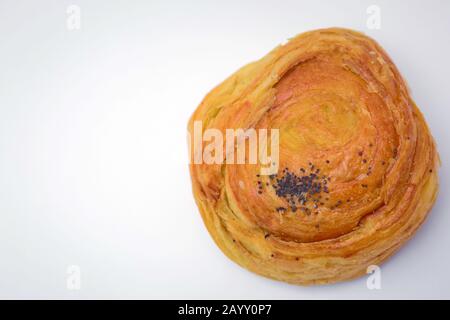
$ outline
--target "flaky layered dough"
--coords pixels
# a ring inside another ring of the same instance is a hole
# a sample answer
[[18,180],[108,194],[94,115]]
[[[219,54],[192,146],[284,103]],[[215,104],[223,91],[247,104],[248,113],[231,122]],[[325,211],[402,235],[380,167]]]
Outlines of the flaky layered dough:
[[259,164],[190,164],[194,195],[207,229],[217,244],[228,257],[243,267],[266,277],[301,285],[333,283],[363,275],[369,265],[378,265],[389,257],[410,238],[424,221],[436,198],[438,187],[437,172],[439,161],[434,142],[422,115],[410,97],[407,86],[392,61],[377,43],[363,34],[345,29],[332,28],[302,33],[260,59],[243,67],[209,93],[191,117],[188,128],[192,135],[194,121],[202,121],[203,129],[214,128],[224,132],[228,128],[279,128],[279,169],[276,175],[261,176]]

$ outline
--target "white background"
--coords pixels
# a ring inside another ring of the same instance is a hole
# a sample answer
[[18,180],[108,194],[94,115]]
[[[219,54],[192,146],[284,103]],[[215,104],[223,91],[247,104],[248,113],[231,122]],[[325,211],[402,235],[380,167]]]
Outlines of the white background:
[[[449,164],[450,99],[449,95],[450,47],[450,1],[220,1],[36,1],[0,0],[0,298],[264,298],[268,299],[425,298],[450,298],[450,267]],[[381,43],[402,72],[436,139],[442,160],[440,196],[426,223],[409,243],[382,267],[382,290],[367,290],[366,277],[340,284],[315,287],[299,287],[262,278],[237,266],[223,255],[208,235],[193,200],[187,164],[186,131],[187,120],[206,93],[239,67],[264,55],[282,41],[304,31],[329,26],[350,27],[366,33]],[[71,3],[81,7],[81,29],[69,31],[66,26],[66,9]],[[374,4],[381,8],[381,30],[370,30],[366,25],[367,7]],[[81,290],[67,290],[67,267],[76,264],[81,268]]]

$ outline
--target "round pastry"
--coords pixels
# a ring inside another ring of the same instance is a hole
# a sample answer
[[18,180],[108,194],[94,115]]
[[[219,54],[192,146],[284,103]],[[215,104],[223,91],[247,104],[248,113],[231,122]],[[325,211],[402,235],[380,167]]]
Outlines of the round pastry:
[[[422,115],[410,96],[406,83],[387,54],[375,41],[360,33],[346,29],[332,28],[302,33],[260,59],[243,67],[210,92],[191,117],[188,128],[192,148],[190,169],[195,199],[207,229],[221,250],[231,259],[243,267],[263,276],[300,285],[325,284],[354,278],[365,274],[368,267],[382,263],[406,242],[423,223],[436,198],[438,187],[437,171],[439,160],[434,141]],[[259,151],[254,154],[255,140]]]

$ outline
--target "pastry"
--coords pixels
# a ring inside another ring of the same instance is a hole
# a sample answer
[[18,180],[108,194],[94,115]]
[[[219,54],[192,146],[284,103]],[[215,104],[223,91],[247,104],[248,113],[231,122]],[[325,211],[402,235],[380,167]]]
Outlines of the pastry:
[[[332,28],[306,32],[277,47],[261,59],[243,67],[215,88],[206,96],[190,119],[188,129],[191,144],[190,167],[194,196],[207,229],[218,246],[228,257],[246,269],[266,277],[299,285],[326,284],[355,278],[364,274],[369,266],[381,264],[411,238],[424,221],[437,196],[439,159],[433,138],[421,113],[411,98],[407,85],[387,53],[372,39],[358,32],[339,28]],[[259,151],[267,152],[267,156],[255,159],[251,142],[258,141]],[[237,148],[243,146],[239,164]],[[228,136],[234,143],[224,142]]]

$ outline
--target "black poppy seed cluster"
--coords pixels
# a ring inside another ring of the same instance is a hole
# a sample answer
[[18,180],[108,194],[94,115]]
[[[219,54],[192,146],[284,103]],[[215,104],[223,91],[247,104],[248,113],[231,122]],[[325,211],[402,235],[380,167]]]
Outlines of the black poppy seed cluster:
[[[310,163],[308,169],[300,168],[298,174],[286,168],[283,170],[281,175],[275,174],[269,176],[271,183],[276,195],[280,198],[285,199],[290,209],[295,212],[299,209],[303,211],[307,214],[310,214],[312,209],[317,209],[319,205],[325,205],[322,201],[322,193],[329,193],[328,184],[331,178],[320,174],[320,169],[316,168],[314,164]],[[262,182],[258,180],[258,193],[262,193]],[[279,207],[275,209],[279,212],[284,212],[288,209],[284,207]]]

